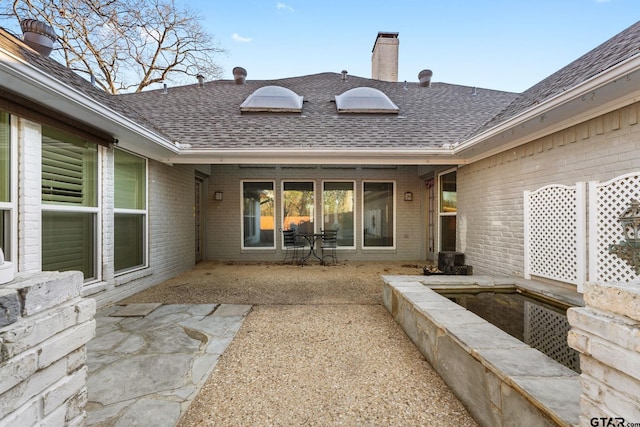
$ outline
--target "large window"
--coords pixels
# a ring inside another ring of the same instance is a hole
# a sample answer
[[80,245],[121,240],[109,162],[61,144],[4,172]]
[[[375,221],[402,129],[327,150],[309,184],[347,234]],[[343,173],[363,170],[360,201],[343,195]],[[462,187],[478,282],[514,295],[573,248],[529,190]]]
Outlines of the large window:
[[121,150],[114,150],[114,179],[115,183],[114,196],[115,200],[114,219],[114,268],[116,273],[123,272],[140,267],[144,267],[146,263],[147,196],[147,163],[145,159]]
[[283,182],[283,229],[287,230],[292,229],[302,233],[315,233],[314,210],[315,201],[314,196],[314,182]]
[[379,247],[384,248],[394,247],[395,227],[394,182],[363,182],[363,239],[365,248]]
[[96,264],[98,197],[98,150],[95,144],[83,141],[71,135],[43,126],[42,133],[42,270],[57,271],[77,270],[83,272],[85,281],[96,279]]
[[347,247],[355,247],[354,234],[355,229],[354,218],[354,182],[323,182],[323,189],[322,199],[323,207],[323,229],[338,229],[337,240],[338,246]]
[[12,205],[11,191],[12,185],[11,153],[10,123],[8,113],[0,111],[0,247],[4,253],[5,259],[9,260],[11,256],[10,240]]
[[456,232],[457,210],[457,198],[456,171],[452,171],[440,175],[439,179],[440,183],[440,208],[439,212],[440,220],[440,251],[456,251]]
[[242,196],[243,234],[243,248],[275,248],[275,242],[274,238],[275,232],[275,217],[274,186],[274,182],[243,182],[242,186],[243,198]]

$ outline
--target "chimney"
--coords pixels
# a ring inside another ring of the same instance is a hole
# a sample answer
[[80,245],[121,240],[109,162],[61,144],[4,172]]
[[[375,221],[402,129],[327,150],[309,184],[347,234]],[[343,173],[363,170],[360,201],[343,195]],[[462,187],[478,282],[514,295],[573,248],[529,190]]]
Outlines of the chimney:
[[205,79],[204,75],[200,74],[199,73],[196,77],[198,82],[199,87],[202,88],[204,87],[204,83]]
[[35,50],[43,56],[48,57],[53,49],[53,44],[57,38],[56,34],[53,28],[47,24],[43,22],[31,19],[25,19],[20,22],[21,29],[23,33],[24,42],[30,47]]
[[420,84],[420,86],[425,87],[430,87],[431,83],[431,79],[433,74],[432,70],[426,69],[419,72],[418,77]]
[[246,79],[247,73],[246,69],[245,69],[241,67],[234,67],[232,71],[235,83],[238,84],[244,84]]
[[372,51],[372,79],[394,82],[398,82],[398,64],[399,44],[398,33],[383,32],[379,32]]

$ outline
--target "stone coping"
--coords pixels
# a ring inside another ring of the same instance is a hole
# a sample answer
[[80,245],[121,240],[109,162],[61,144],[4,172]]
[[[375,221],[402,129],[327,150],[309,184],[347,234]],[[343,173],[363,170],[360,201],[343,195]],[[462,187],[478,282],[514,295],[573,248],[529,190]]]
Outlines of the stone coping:
[[429,288],[505,288],[524,285],[539,294],[552,295],[559,292],[562,301],[581,301],[579,297],[563,290],[555,290],[526,281],[518,283],[512,278],[494,278],[478,276],[384,276],[383,300],[388,310],[481,425],[509,425],[515,422],[521,425],[577,425],[579,420],[581,387],[579,374],[525,344],[481,318]]

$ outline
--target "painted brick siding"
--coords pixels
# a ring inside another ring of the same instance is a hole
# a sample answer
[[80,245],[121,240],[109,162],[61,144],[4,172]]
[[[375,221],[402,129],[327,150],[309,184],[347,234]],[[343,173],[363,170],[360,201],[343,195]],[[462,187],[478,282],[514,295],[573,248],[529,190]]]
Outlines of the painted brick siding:
[[523,225],[523,191],[531,191],[550,184],[573,185],[577,182],[605,181],[626,173],[640,170],[640,102],[631,105],[513,149],[460,168],[457,175],[458,219],[458,250],[465,253],[466,263],[473,266],[475,274],[490,274],[523,276],[524,268]]
[[[149,160],[148,165],[148,264],[148,268],[116,276],[107,282],[105,292],[92,294],[100,306],[112,303],[170,278],[193,267],[195,263],[194,183],[195,175],[193,166],[179,165],[170,166]],[[105,248],[108,258],[112,259],[113,243]],[[112,230],[109,221],[105,221],[104,230]],[[106,268],[112,268],[112,261]],[[114,218],[107,213],[106,218]],[[112,202],[108,205],[113,206]]]
[[[406,260],[425,259],[425,231],[422,226],[425,215],[425,195],[424,182],[418,177],[417,168],[412,166],[399,166],[395,168],[325,168],[313,166],[290,167],[286,166],[258,167],[220,166],[214,165],[208,186],[208,205],[206,258],[212,260],[279,261],[283,257],[280,235],[276,233],[276,244],[277,249],[260,249],[242,250],[241,211],[241,180],[254,180],[275,181],[276,197],[276,232],[281,227],[281,195],[282,181],[315,181],[316,203],[315,207],[316,221],[321,220],[321,190],[323,180],[355,181],[356,197],[356,228],[355,232],[356,250],[343,249],[338,251],[338,260],[381,260],[385,259]],[[396,181],[396,250],[378,249],[362,249],[362,180]],[[223,191],[224,201],[214,201],[213,196],[215,191]],[[403,194],[407,191],[413,192],[413,202],[405,202]],[[316,224],[318,232],[322,226]]]

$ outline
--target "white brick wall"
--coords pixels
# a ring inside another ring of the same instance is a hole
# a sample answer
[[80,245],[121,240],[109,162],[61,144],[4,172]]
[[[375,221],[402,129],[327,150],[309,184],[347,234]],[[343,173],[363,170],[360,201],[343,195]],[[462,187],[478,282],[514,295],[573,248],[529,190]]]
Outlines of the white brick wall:
[[18,182],[18,195],[19,199],[18,208],[18,271],[25,272],[33,272],[40,271],[41,267],[41,177],[41,126],[32,122],[22,119],[18,119],[18,163],[19,167]]
[[640,170],[640,128],[638,124],[640,104],[636,103],[509,151],[460,168],[457,175],[458,205],[458,247],[466,256],[465,262],[474,267],[474,274],[523,275],[523,191],[534,190],[549,184],[572,185],[580,181],[598,180],[605,181],[622,174]]
[[[355,181],[356,197],[356,250],[338,250],[338,260],[382,260],[386,259],[405,260],[424,259],[426,255],[425,244],[425,229],[422,225],[425,217],[425,183],[418,177],[417,168],[412,166],[400,166],[394,169],[368,168],[337,169],[316,167],[301,167],[241,168],[237,165],[221,166],[215,165],[208,184],[209,193],[207,199],[207,244],[206,251],[207,259],[221,260],[272,261],[280,261],[284,254],[280,249],[280,237],[277,232],[281,226],[281,195],[282,181],[315,181],[316,197],[315,213],[317,222],[321,220],[321,192],[323,180],[336,180]],[[241,250],[242,237],[241,232],[241,183],[242,179],[253,180],[275,181],[276,195],[276,234],[277,250],[251,249]],[[362,249],[362,180],[396,181],[396,250]],[[224,201],[213,201],[214,191],[224,191]],[[413,202],[405,202],[403,194],[407,191],[413,192]]]

